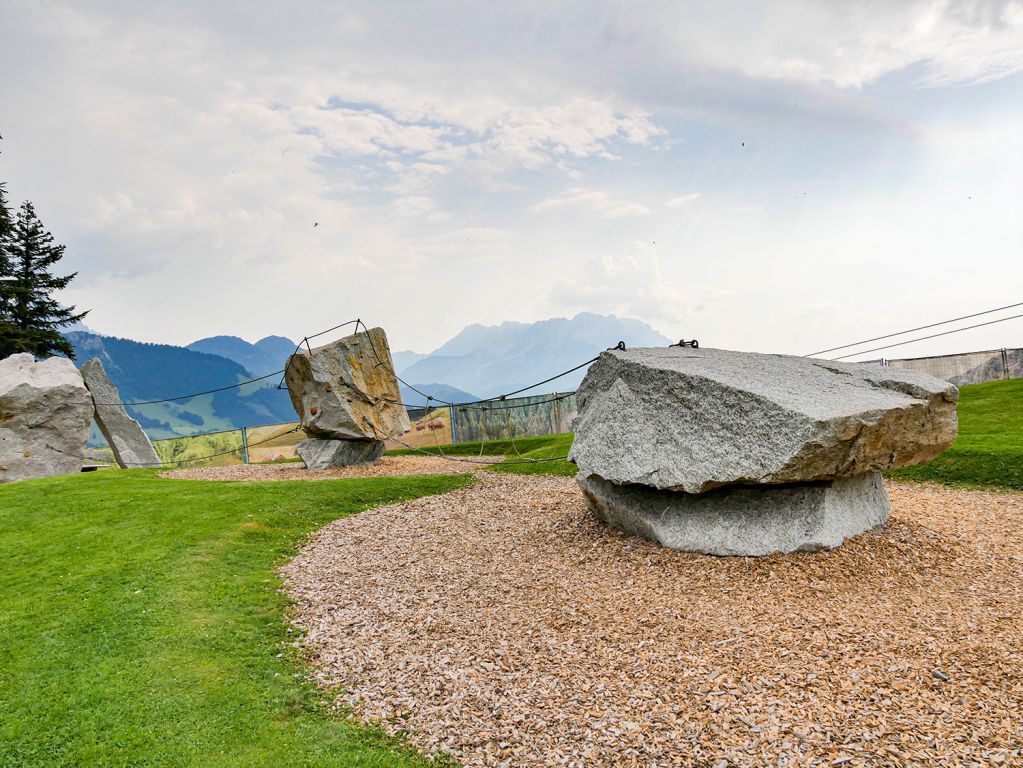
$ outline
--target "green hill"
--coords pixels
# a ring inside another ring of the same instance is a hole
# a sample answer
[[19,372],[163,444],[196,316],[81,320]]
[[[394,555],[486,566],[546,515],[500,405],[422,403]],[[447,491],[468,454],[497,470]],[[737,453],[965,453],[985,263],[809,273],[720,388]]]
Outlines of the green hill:
[[[146,343],[83,332],[73,332],[66,335],[75,348],[78,365],[98,356],[124,402],[158,400],[189,393],[215,389],[250,379],[250,373],[239,364],[226,358],[171,345]],[[287,393],[276,389],[276,377],[237,388],[166,403],[132,406],[127,408],[153,439],[187,435],[203,432],[293,421],[295,414]]]

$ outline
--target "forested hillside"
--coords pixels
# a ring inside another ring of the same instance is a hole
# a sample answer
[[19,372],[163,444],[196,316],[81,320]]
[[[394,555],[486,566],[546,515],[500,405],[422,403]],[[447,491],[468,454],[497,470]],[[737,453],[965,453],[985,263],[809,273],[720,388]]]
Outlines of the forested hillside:
[[[83,332],[73,332],[66,335],[74,346],[78,365],[98,356],[125,402],[157,400],[224,387],[251,378],[250,373],[239,364],[226,358],[171,345],[153,344]],[[128,406],[129,411],[154,439],[208,431],[291,421],[296,418],[287,393],[276,389],[277,379],[269,379],[242,387],[171,402]]]

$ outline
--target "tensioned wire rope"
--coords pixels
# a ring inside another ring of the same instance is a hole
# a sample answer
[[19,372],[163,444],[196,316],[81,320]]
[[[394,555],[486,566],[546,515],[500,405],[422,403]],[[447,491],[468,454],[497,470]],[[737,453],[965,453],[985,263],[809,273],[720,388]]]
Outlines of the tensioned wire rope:
[[[1023,302],[1012,304],[917,327],[827,349],[805,355],[809,357],[824,354],[903,335],[989,314],[996,312],[1023,306]],[[848,354],[834,359],[839,360],[848,357],[886,349],[892,347],[949,334],[961,331],[1018,318],[1020,314],[1010,317],[946,332],[883,347]]]
[[[434,397],[414,387],[396,375],[396,379],[411,390],[419,394],[427,400],[427,416],[431,413],[430,403],[434,401],[450,407],[470,408],[475,406],[479,412],[481,444],[479,458],[482,459],[486,441],[482,422],[484,411],[518,408],[533,406],[566,398],[572,394],[556,395],[545,401],[500,407],[487,407],[498,401],[505,401],[507,397],[530,390],[580,369],[596,361],[598,356],[544,380],[508,393],[481,400],[456,403]],[[1023,306],[1023,302],[989,310],[881,336],[850,344],[843,345],[807,355],[807,357],[848,348],[909,333],[995,312],[1019,306]],[[965,331],[1023,317],[1023,313],[1012,316],[926,336],[871,349],[851,353],[832,359],[836,361],[859,355]],[[281,370],[231,385],[195,393],[157,400],[116,403],[96,403],[102,405],[114,404],[121,405],[142,405],[172,402],[240,387],[280,374],[286,374],[288,366]],[[378,367],[385,364],[378,352],[367,327],[360,317],[304,338],[296,347],[296,354],[304,343],[311,353],[310,340],[355,323],[357,334],[360,324],[367,332],[367,336]],[[444,454],[440,446],[435,430],[432,430],[437,446],[437,454],[408,444],[394,436],[382,438],[426,455],[439,456],[450,461],[467,462],[482,464],[493,464],[489,462],[451,457]],[[503,463],[539,463],[567,459],[568,455],[541,459],[524,458],[518,450],[513,433],[510,441],[520,461]],[[177,462],[161,462],[155,465],[150,463],[141,466],[164,466],[169,463],[178,464],[201,461],[237,452],[236,449]],[[301,425],[266,439],[249,445],[256,446],[299,430]],[[387,402],[409,409],[404,403],[388,398],[377,398],[378,401]],[[617,347],[608,348],[625,350],[624,343],[620,341]],[[192,434],[188,437],[199,437],[213,433]],[[370,424],[374,434],[379,435],[378,430]],[[510,414],[506,414],[506,421],[510,418]]]
[[[278,375],[286,375],[290,361],[304,344],[311,353],[309,340],[316,338],[354,323],[356,334],[360,325],[368,332],[368,327],[359,318],[355,320],[347,321],[315,334],[304,337],[296,347],[284,369],[223,387],[167,398],[144,401],[118,402],[100,402],[96,405],[110,405],[133,406],[173,402],[203,395],[234,389]],[[450,407],[470,408],[475,407],[480,411],[481,426],[480,431],[482,437],[482,427],[483,411],[490,410],[487,405],[498,400],[504,400],[507,396],[529,390],[575,371],[595,361],[596,357],[584,363],[535,384],[522,388],[511,393],[484,400],[455,403],[438,399],[424,393],[396,376],[396,378],[412,390],[427,398],[427,406],[433,400]],[[236,453],[238,448],[176,462],[142,463],[138,466],[165,466],[169,464],[180,464],[203,461],[225,455]],[[250,448],[302,429],[300,425],[263,440],[249,444]],[[506,408],[525,407],[568,397],[571,393],[553,397],[540,403],[529,403],[513,406],[505,406]],[[378,362],[378,366],[384,364],[376,348],[371,336],[367,335],[371,349]],[[404,403],[387,398],[377,399],[409,409]],[[210,432],[185,436],[192,438],[205,436],[224,431],[219,430]],[[480,457],[482,457],[485,447],[485,441],[481,442]],[[402,441],[392,439],[392,441],[413,449]],[[438,451],[446,459],[441,449],[438,441]],[[527,461],[547,461],[555,459],[537,460],[531,459]],[[429,455],[436,455],[429,452],[423,452]],[[436,441],[436,431],[434,435]]]
[[[479,418],[480,424],[479,431],[481,439],[480,454],[477,460],[458,459],[445,454],[434,431],[437,454],[410,445],[392,436],[383,440],[390,440],[408,449],[429,455],[439,455],[446,460],[470,463],[493,463],[481,461],[484,452],[486,440],[483,430],[483,411],[488,410],[487,405],[499,401],[504,401],[507,397],[524,392],[564,376],[596,361],[599,355],[588,361],[535,384],[492,398],[466,403],[453,403],[436,398],[415,388],[396,375],[395,378],[409,388],[427,399],[428,412],[433,412],[429,408],[429,403],[433,400],[450,407],[462,407],[478,405],[480,411]],[[538,459],[523,457],[516,447],[514,434],[511,438],[512,446],[520,460],[503,464],[520,463],[539,463],[567,459],[568,455]],[[360,319],[356,324],[356,334],[360,324],[366,330],[371,350],[377,361],[377,367],[386,364],[379,354],[368,328]],[[366,422],[379,438],[379,433],[369,420],[363,417]],[[615,346],[608,349],[625,349],[625,343],[621,341]],[[392,400],[387,401],[399,404]]]
[[[208,394],[212,394],[241,387],[279,375],[286,373],[287,366],[283,369],[229,385],[208,390],[166,398],[142,401],[102,402],[97,402],[96,405],[107,405],[136,406],[165,403],[188,399]],[[358,322],[358,320],[351,320],[311,336],[305,337],[296,348],[296,352],[300,349],[302,343],[340,328]]]
[[833,359],[837,361],[842,360],[859,355],[883,350],[925,340],[949,335],[960,332],[1003,322],[1023,317],[1023,313],[1011,316],[947,331],[879,347],[847,354]]

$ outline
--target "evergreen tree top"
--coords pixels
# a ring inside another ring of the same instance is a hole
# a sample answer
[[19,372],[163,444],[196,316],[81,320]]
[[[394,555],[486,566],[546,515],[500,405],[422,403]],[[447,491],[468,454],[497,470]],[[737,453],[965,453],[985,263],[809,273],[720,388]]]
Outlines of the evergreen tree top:
[[0,182],[0,359],[19,352],[29,352],[40,358],[57,353],[74,358],[74,349],[59,329],[81,320],[88,312],[77,312],[75,306],[65,306],[52,297],[55,292],[65,288],[77,274],[55,275],[51,268],[64,256],[65,246],[57,243],[43,225],[30,202],[24,202],[13,217],[7,202],[5,186]]

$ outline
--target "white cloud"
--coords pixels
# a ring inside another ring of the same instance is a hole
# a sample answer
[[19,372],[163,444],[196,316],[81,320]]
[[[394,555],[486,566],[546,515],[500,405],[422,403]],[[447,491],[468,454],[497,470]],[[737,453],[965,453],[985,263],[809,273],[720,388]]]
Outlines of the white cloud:
[[605,191],[580,188],[572,188],[559,196],[547,198],[531,207],[534,212],[540,213],[563,208],[580,208],[593,210],[610,219],[644,216],[650,213],[650,209],[646,206],[639,203],[615,199]]
[[[94,311],[90,323],[150,340],[186,341],[213,333],[303,335],[347,312],[384,318],[404,347],[430,348],[467,323],[544,317],[571,308],[632,314],[672,330],[697,315],[720,345],[823,347],[860,311],[883,331],[902,325],[905,303],[985,306],[994,272],[1003,286],[1020,283],[1018,114],[1007,105],[1019,97],[1023,3],[880,3],[612,3],[605,14],[590,6],[345,3],[342,7],[300,2],[134,4],[0,1],[0,71],[0,103],[4,103],[0,172],[13,200],[33,199],[44,221],[68,247],[67,267],[81,270],[68,296]],[[841,310],[812,321],[786,310],[836,297]],[[987,270],[961,270],[962,253],[982,254]],[[908,75],[870,85],[909,67]]]
[[689,193],[682,195],[674,196],[667,199],[662,203],[665,208],[680,208],[700,197],[700,193]]
[[682,328],[691,327],[695,316],[705,312],[719,310],[721,304],[732,300],[734,291],[703,285],[682,285],[667,276],[662,268],[656,245],[645,241],[633,241],[618,253],[610,252],[587,258],[576,276],[559,278],[552,286],[551,301],[556,307],[612,313],[622,316],[643,318],[670,335]]
[[923,82],[931,84],[977,81],[1006,76],[1023,68],[1023,3],[1018,0],[983,2],[955,2],[951,0],[918,0],[900,3],[882,2],[851,3],[805,2],[751,4],[738,0],[727,0],[715,4],[644,2],[617,3],[611,26],[617,36],[654,50],[674,68],[693,66],[740,73],[747,77],[833,84],[845,88],[858,88],[913,65],[921,66]]

